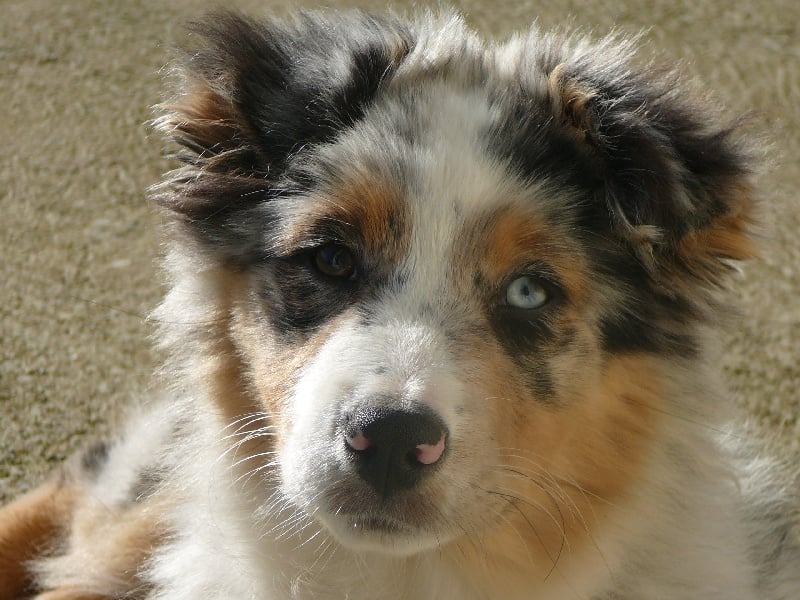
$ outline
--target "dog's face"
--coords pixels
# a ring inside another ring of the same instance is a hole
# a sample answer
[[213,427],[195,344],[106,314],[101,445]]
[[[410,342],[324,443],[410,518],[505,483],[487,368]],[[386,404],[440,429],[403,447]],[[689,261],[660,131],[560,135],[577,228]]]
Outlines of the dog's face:
[[494,545],[535,547],[552,559],[568,534],[578,539],[603,518],[601,507],[626,498],[663,435],[663,415],[679,409],[675,379],[689,378],[701,343],[698,328],[713,308],[707,290],[726,269],[724,260],[746,257],[747,192],[743,162],[724,132],[712,128],[671,90],[669,83],[625,67],[627,48],[608,44],[594,48],[531,36],[487,49],[452,18],[411,26],[351,13],[328,21],[312,15],[292,25],[255,25],[227,15],[196,30],[203,41],[184,62],[182,94],[159,124],[193,153],[158,200],[170,207],[202,263],[225,274],[213,296],[226,314],[227,334],[256,405],[270,420],[271,451],[261,472],[276,477],[281,499],[318,520],[346,546],[406,554],[468,537],[486,550]]
[[[326,183],[298,203],[294,198],[279,210],[281,257],[266,266],[256,286],[268,290],[259,322],[270,321],[249,360],[270,359],[258,348],[271,347],[303,356],[284,405],[269,408],[287,416],[281,437],[280,461],[284,493],[321,519],[341,540],[415,550],[461,534],[465,524],[484,521],[487,504],[502,513],[505,501],[497,488],[509,455],[522,454],[535,463],[548,455],[550,433],[537,432],[557,405],[567,406],[581,397],[583,385],[598,386],[598,342],[591,330],[592,306],[583,299],[589,288],[586,258],[568,234],[572,219],[551,205],[576,201],[569,192],[551,190],[542,182],[524,183],[510,173],[506,160],[488,150],[490,132],[500,114],[480,90],[466,94],[437,87],[397,93],[390,103],[373,105],[369,118],[322,150]],[[271,381],[268,363],[255,379]]]

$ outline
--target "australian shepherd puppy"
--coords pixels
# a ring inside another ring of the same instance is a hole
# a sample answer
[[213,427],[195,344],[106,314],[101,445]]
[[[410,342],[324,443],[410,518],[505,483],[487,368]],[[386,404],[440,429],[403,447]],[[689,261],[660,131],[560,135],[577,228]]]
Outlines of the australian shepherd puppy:
[[177,90],[154,124],[181,147],[182,166],[153,191],[168,216],[170,292],[156,315],[172,360],[165,373],[172,385],[165,399],[137,416],[119,439],[86,452],[53,480],[0,512],[0,598],[85,599],[589,600],[593,599],[800,599],[800,555],[785,487],[730,429],[709,338],[723,311],[718,296],[735,262],[752,254],[747,234],[752,218],[751,154],[733,130],[683,88],[673,72],[639,66],[630,43],[616,36],[593,44],[583,38],[529,31],[502,44],[484,43],[453,14],[424,15],[413,21],[351,12],[300,15],[290,21],[257,22],[223,12],[197,24],[174,72]]

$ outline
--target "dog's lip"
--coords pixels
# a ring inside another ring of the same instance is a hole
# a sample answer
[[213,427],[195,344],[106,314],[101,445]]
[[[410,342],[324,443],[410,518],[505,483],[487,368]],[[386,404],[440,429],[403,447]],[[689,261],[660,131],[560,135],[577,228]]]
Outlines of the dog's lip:
[[354,533],[367,532],[375,532],[395,534],[408,534],[413,533],[414,529],[411,524],[392,518],[387,517],[383,515],[363,514],[340,514],[336,516],[347,525],[345,526]]

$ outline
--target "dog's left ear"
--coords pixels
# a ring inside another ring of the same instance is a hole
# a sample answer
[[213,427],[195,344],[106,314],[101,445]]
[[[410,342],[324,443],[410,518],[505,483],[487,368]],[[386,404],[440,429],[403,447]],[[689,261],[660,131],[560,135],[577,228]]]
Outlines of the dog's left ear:
[[735,135],[735,126],[719,126],[708,105],[692,100],[673,72],[639,70],[613,57],[605,63],[602,50],[598,56],[562,63],[550,71],[548,83],[549,100],[558,122],[588,153],[597,166],[601,185],[598,201],[610,219],[614,229],[651,271],[693,276],[705,282],[716,282],[721,274],[730,270],[729,261],[749,258],[754,252],[748,233],[753,220],[752,161],[749,150]]
[[154,121],[154,126],[182,148],[177,157],[188,166],[175,172],[154,194],[154,199],[182,218],[203,228],[207,235],[214,234],[214,227],[225,215],[279,195],[287,182],[282,178],[293,158],[311,146],[329,141],[357,122],[385,79],[391,75],[410,47],[399,26],[357,11],[340,13],[328,19],[313,13],[302,13],[292,21],[256,22],[233,12],[221,11],[189,27],[190,39],[175,63],[176,94],[173,100],[160,106],[164,115]]

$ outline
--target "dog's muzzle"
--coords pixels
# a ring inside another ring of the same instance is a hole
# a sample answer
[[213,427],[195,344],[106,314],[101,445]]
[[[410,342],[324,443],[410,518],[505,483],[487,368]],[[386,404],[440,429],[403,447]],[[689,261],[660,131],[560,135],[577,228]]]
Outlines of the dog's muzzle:
[[400,409],[381,407],[368,407],[345,415],[343,427],[345,449],[352,466],[361,478],[385,500],[402,490],[413,488],[425,477],[434,471],[443,460],[446,448],[447,430],[441,419],[428,407],[419,406],[409,409]]

